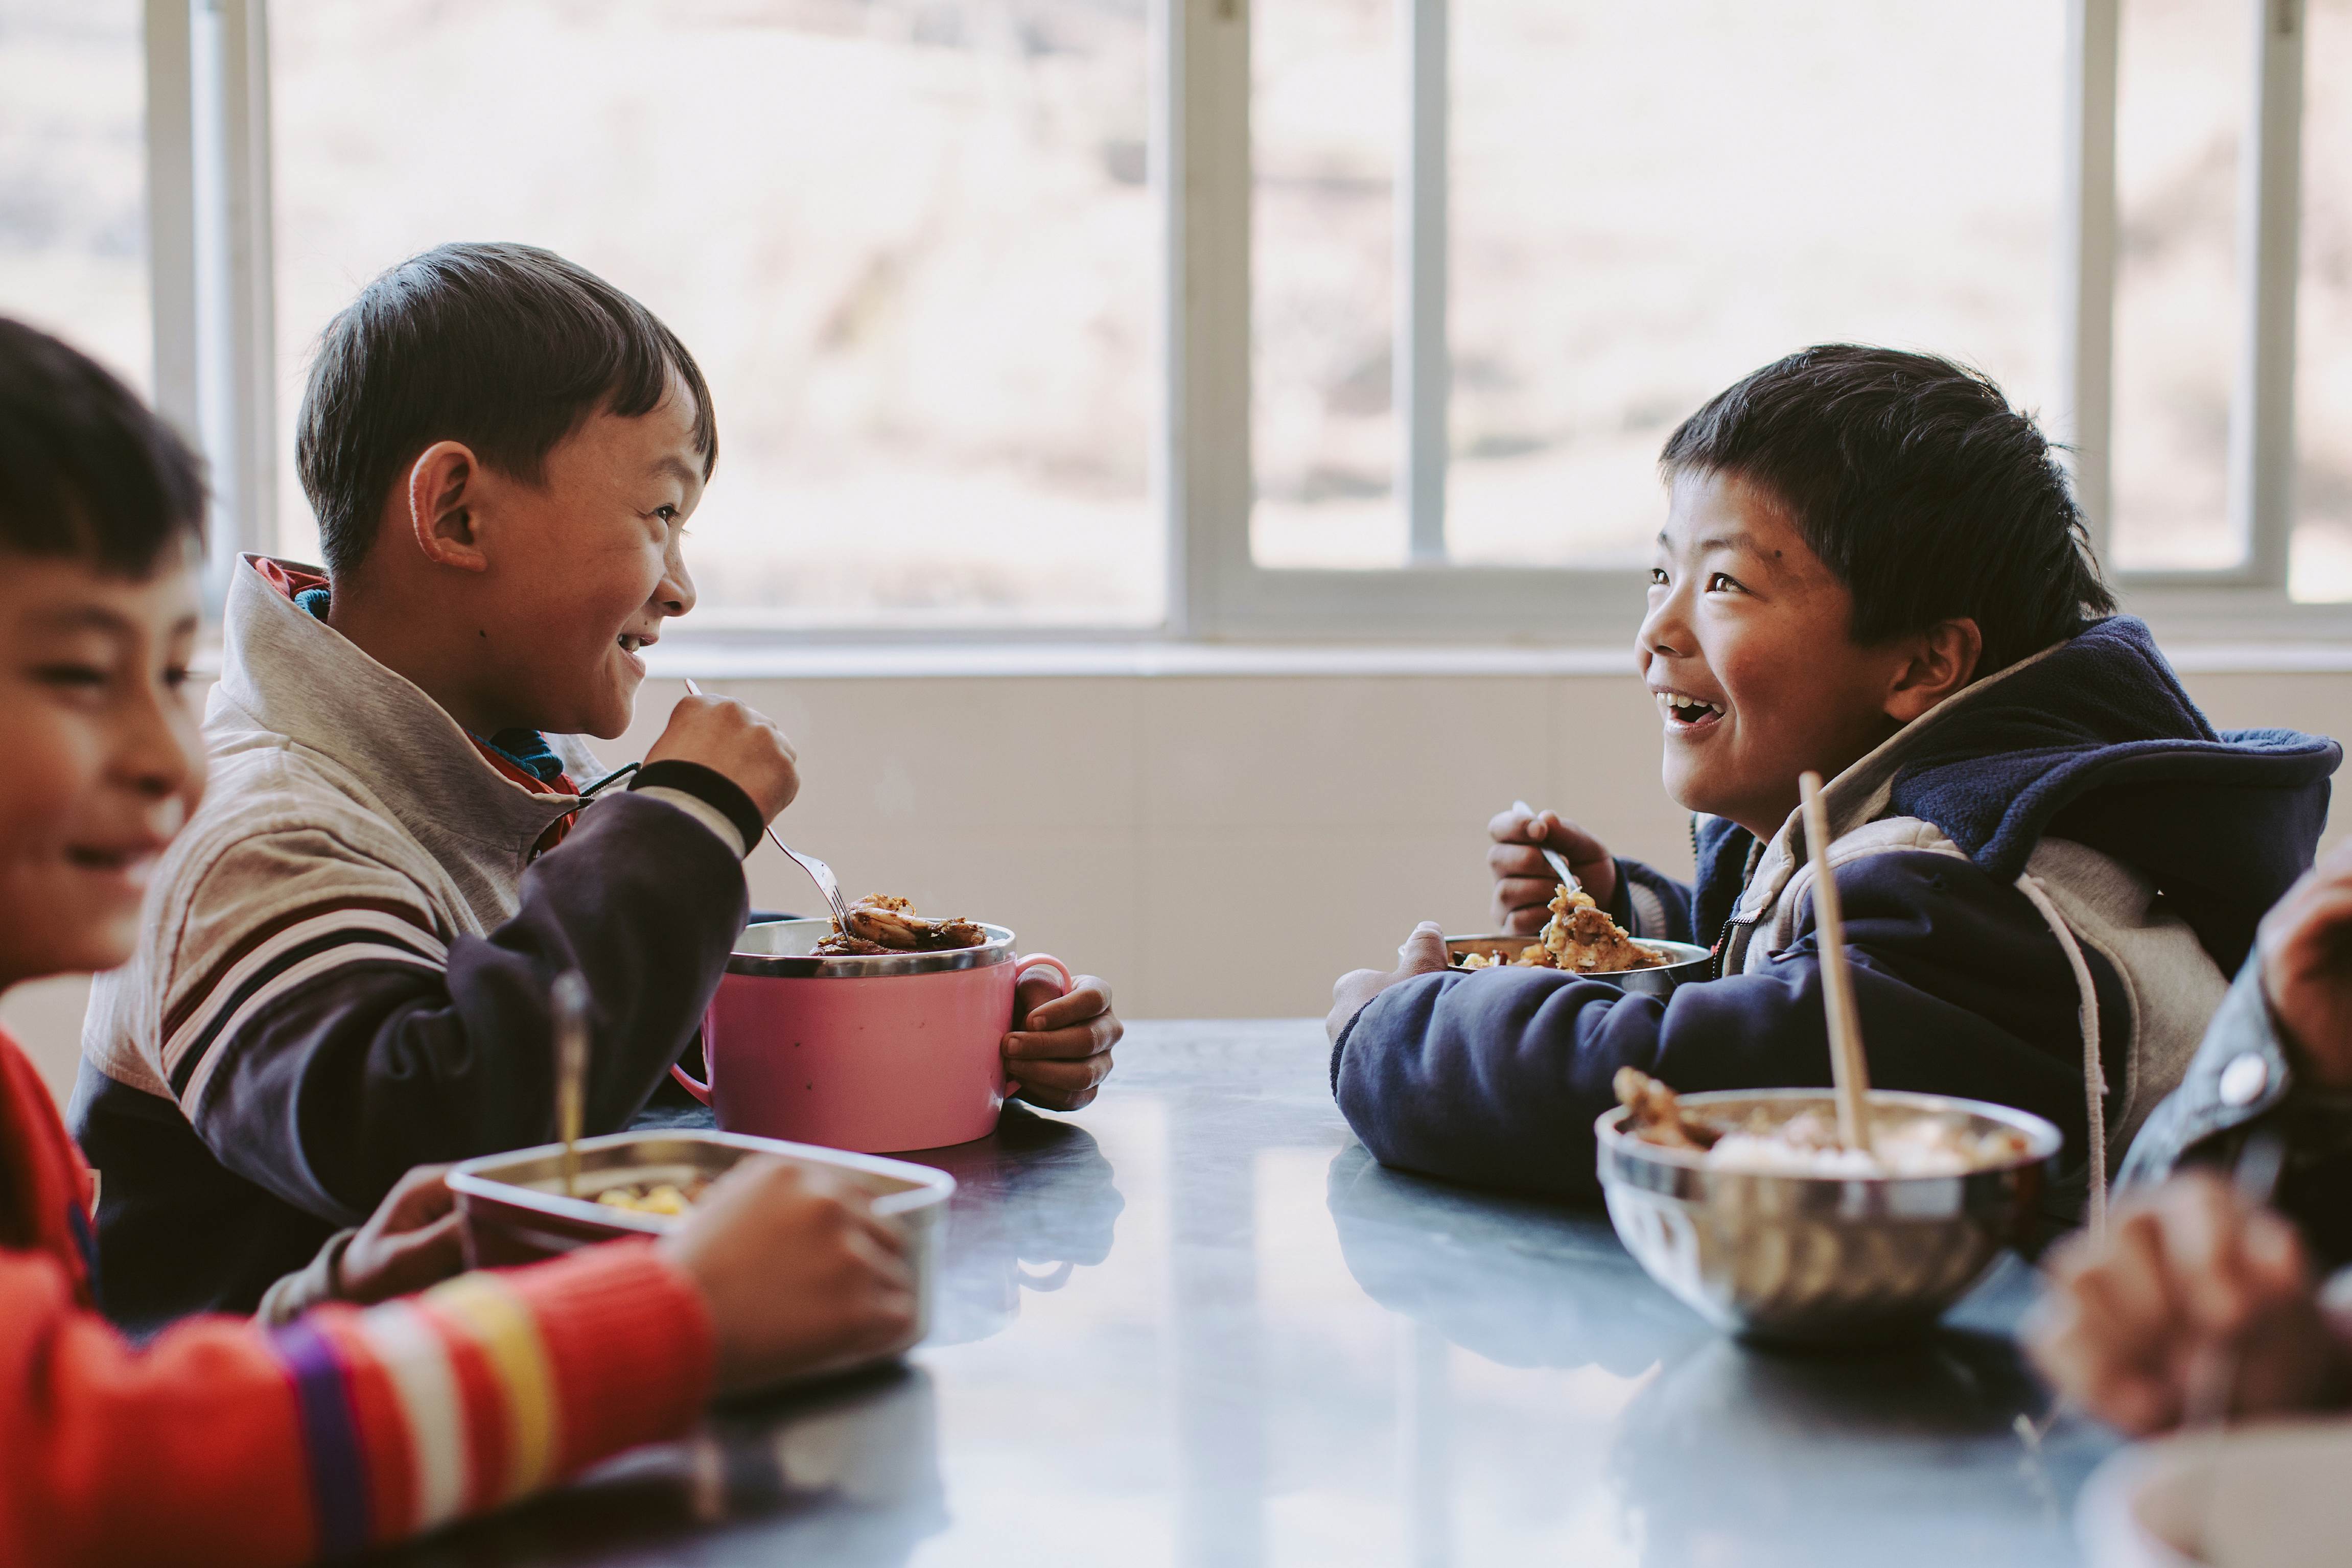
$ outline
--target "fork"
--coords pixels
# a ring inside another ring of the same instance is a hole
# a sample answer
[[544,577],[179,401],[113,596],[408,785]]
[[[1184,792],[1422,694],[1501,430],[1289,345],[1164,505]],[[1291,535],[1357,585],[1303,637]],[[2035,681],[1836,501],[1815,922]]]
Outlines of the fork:
[[[1583,892],[1580,882],[1577,877],[1565,856],[1548,846],[1538,846],[1540,852],[1558,879],[1572,894]],[[1513,810],[1526,814],[1532,820],[1538,814],[1522,800],[1513,801]]]
[[[824,860],[796,852],[782,841],[771,823],[765,829],[767,839],[808,874],[826,899],[838,929],[845,935],[850,934],[849,910],[834,873]],[[705,695],[694,680],[688,677],[684,683],[688,693],[698,696]]]

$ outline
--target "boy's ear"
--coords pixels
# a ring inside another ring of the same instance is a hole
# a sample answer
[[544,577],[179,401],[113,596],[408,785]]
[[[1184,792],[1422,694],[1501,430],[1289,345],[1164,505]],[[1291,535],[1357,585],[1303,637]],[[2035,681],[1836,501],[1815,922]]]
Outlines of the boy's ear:
[[488,567],[477,516],[482,470],[478,460],[464,444],[443,440],[425,449],[412,465],[407,486],[408,522],[416,545],[427,561],[478,573]]
[[1899,725],[1909,723],[1967,685],[1974,677],[1982,652],[1982,633],[1973,619],[1962,618],[1940,622],[1898,644],[1905,656],[1887,692],[1884,711]]

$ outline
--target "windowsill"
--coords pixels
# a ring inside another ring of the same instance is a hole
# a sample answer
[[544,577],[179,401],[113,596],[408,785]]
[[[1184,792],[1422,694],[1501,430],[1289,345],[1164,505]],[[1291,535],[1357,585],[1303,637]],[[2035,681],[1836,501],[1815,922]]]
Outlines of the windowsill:
[[[1626,646],[1553,647],[1221,643],[1160,641],[1095,643],[1012,639],[960,643],[697,643],[682,632],[646,655],[654,679],[1056,678],[1423,677],[1430,678],[1621,677],[1633,674],[1633,655]],[[2352,643],[2170,643],[2165,651],[2182,674],[2352,674]]]

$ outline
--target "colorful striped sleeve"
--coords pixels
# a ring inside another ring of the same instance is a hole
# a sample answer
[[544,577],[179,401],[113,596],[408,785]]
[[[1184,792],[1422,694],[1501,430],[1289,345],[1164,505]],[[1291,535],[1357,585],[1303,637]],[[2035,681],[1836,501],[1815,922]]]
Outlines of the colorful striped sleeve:
[[710,1333],[700,1296],[643,1243],[601,1247],[527,1270],[465,1274],[422,1295],[360,1311],[329,1308],[271,1333],[272,1349],[294,1385],[321,1554],[338,1555],[415,1533],[529,1494],[618,1448],[682,1432],[694,1419],[710,1388]]

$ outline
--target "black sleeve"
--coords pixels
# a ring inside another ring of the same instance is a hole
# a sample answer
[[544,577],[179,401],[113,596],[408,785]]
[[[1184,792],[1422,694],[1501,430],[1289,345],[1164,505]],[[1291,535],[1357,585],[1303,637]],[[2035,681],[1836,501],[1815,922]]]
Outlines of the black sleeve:
[[658,800],[622,794],[587,809],[574,831],[523,874],[519,912],[492,932],[451,942],[445,971],[362,957],[280,993],[236,1029],[193,1117],[198,1134],[223,1164],[295,1205],[334,1223],[356,1223],[412,1166],[529,1145],[554,1135],[550,985],[567,967],[583,974],[591,990],[592,1045],[585,1121],[591,1134],[622,1128],[695,1033],[746,917],[747,893],[739,860],[700,821]]
[[[1341,1110],[1364,1143],[1382,1162],[1487,1186],[1581,1196],[1596,1191],[1593,1122],[1616,1103],[1611,1083],[1617,1068],[1631,1064],[1683,1092],[1777,1086],[1827,1086],[1830,1077],[1820,967],[1809,906],[1801,911],[1798,941],[1763,969],[1680,988],[1667,1002],[1552,971],[1505,967],[1419,977],[1380,994],[1353,1019],[1335,1046],[1331,1082]],[[1852,862],[1836,872],[1872,1080],[1879,1087],[1957,1094],[2029,1109],[2057,1124],[2079,1161],[2086,1123],[2076,986],[2063,949],[2021,893],[1948,855],[1902,851]]]

